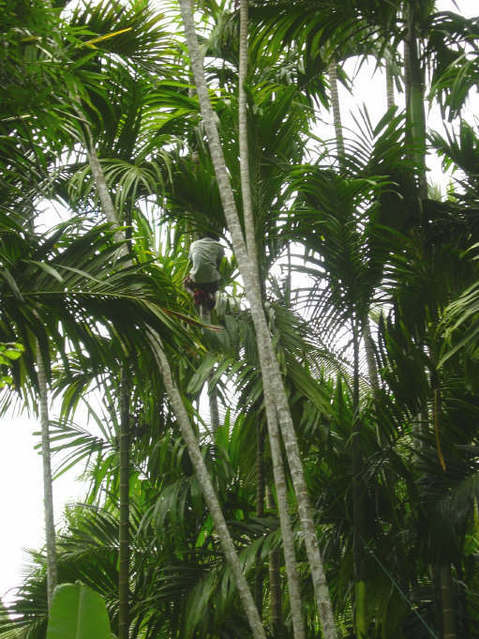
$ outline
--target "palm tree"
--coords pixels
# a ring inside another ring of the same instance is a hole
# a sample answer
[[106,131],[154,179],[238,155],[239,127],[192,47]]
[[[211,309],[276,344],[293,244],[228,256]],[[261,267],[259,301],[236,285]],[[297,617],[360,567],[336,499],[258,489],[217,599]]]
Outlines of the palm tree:
[[[203,70],[202,57],[199,50],[193,23],[191,4],[186,0],[182,0],[180,4],[196,87],[208,137],[209,144],[224,210],[240,270],[246,284],[253,319],[255,326],[262,370],[268,418],[268,428],[273,429],[277,419],[280,426],[296,491],[297,500],[314,584],[318,607],[321,613],[324,633],[326,637],[334,637],[336,633],[333,614],[315,531],[296,438],[280,371],[273,348],[271,338],[264,313],[259,282],[255,272],[255,265],[247,250],[227,172],[213,112],[210,104]],[[275,431],[271,430],[271,438],[275,437]],[[274,396],[276,405],[272,404]]]

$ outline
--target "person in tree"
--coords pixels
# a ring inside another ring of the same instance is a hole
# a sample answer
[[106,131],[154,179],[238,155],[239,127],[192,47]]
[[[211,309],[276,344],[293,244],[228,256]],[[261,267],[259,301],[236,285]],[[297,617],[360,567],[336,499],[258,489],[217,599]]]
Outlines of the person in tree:
[[210,310],[214,308],[216,299],[215,296],[219,287],[220,279],[219,266],[224,255],[224,251],[219,241],[219,237],[213,233],[208,233],[191,244],[189,254],[192,265],[190,272],[184,282],[185,288],[191,292],[196,306],[201,306],[206,310]]

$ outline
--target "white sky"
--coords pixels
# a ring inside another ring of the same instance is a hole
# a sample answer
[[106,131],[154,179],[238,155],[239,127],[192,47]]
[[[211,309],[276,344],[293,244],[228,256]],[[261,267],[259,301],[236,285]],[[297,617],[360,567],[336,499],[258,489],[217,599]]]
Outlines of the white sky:
[[[39,438],[33,436],[33,432],[40,429],[34,422],[22,417],[0,419],[0,485],[2,489],[2,525],[0,529],[0,596],[7,602],[11,597],[8,591],[21,583],[22,574],[26,567],[27,557],[23,549],[38,548],[43,542],[43,508],[41,459],[34,447]],[[363,69],[361,83],[364,87],[354,101],[343,91],[341,95],[343,118],[347,122],[347,111],[356,108],[366,102],[374,123],[384,110],[384,101],[375,97],[385,95],[384,80],[380,76],[370,77],[370,70]],[[54,483],[54,494],[57,521],[60,519],[64,504],[82,498],[85,489],[75,478],[75,472],[71,471]],[[457,0],[458,10],[451,0],[438,0],[437,5],[438,10],[457,10],[469,18],[478,14],[477,0]],[[429,126],[440,130],[441,124],[438,113],[430,114]],[[440,181],[440,170],[437,162],[432,164],[434,182]],[[476,94],[473,99],[474,111],[479,113],[479,101]]]

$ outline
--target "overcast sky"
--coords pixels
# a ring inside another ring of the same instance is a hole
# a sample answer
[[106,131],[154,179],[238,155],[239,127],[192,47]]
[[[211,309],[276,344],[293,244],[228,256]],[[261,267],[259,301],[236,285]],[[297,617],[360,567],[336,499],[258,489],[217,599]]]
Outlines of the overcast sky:
[[[0,420],[0,485],[2,489],[1,509],[2,513],[2,524],[0,531],[0,595],[5,601],[12,597],[7,591],[20,584],[23,572],[27,566],[28,557],[24,549],[37,548],[42,544],[43,536],[42,473],[40,455],[33,449],[40,439],[32,434],[39,429],[36,423],[24,417],[10,417]],[[384,96],[384,80],[380,77],[369,78],[365,69],[362,73],[364,87],[353,102],[346,94],[342,93],[343,117],[349,109],[353,109],[365,102],[370,110],[373,122],[385,109],[380,100],[371,100],[371,96]],[[59,520],[65,503],[79,499],[84,493],[84,488],[75,478],[75,472],[71,472],[54,483],[54,494],[57,521]],[[452,0],[439,0],[437,4],[438,10],[456,10],[468,17],[478,14],[477,0],[458,0],[456,9]],[[435,113],[430,116],[429,126],[439,129],[441,125],[439,114]],[[437,162],[432,164],[434,170],[433,181],[439,181],[442,176]],[[478,104],[476,93],[473,103]],[[474,111],[479,112],[479,106]]]

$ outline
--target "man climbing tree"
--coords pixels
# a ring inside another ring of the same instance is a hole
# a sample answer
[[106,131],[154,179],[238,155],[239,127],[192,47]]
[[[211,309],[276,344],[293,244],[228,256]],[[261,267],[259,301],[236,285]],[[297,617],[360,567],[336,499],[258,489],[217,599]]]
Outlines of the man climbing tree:
[[190,247],[189,256],[192,263],[192,267],[189,274],[184,281],[185,288],[191,292],[196,306],[200,306],[207,310],[213,309],[215,305],[215,294],[219,287],[220,278],[219,267],[224,254],[223,248],[219,242],[219,236],[209,233],[203,237],[193,242]]

